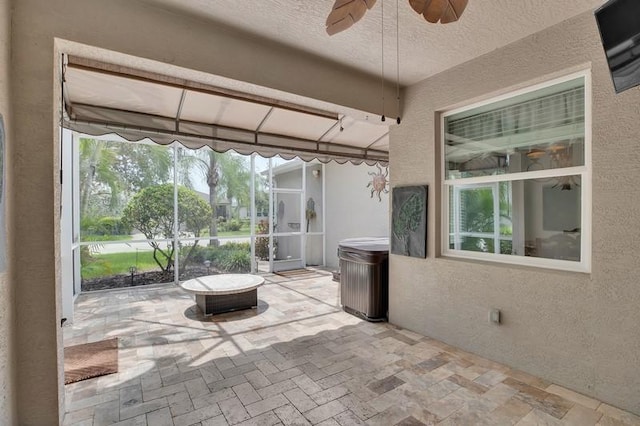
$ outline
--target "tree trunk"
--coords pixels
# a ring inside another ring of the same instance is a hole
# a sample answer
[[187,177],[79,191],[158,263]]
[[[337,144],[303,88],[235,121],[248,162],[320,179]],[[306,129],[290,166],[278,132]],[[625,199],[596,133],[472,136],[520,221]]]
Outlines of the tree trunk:
[[80,206],[80,218],[86,217],[90,192],[95,178],[96,170],[96,166],[100,158],[101,149],[103,149],[102,145],[96,141],[92,141],[93,147],[91,151],[91,155],[87,162],[88,166],[87,174],[84,180],[81,179],[80,198],[81,205]]
[[[211,220],[209,229],[210,237],[214,237],[218,235],[217,228],[217,189],[219,178],[217,167],[216,153],[209,153],[209,165],[207,173],[207,183],[209,187],[209,202],[212,212]],[[219,246],[219,241],[217,240],[210,240],[210,246]]]
[[[166,273],[170,271],[173,264],[172,258],[174,253],[175,247],[173,242],[171,242],[171,249],[168,254],[160,248],[158,244],[154,242],[149,243],[153,248],[153,258],[156,263],[162,271]],[[165,258],[166,264],[158,258],[158,252]]]

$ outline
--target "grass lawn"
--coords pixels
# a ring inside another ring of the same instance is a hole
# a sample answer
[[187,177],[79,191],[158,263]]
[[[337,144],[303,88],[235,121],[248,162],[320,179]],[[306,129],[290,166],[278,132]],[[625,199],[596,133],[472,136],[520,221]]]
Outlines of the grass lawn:
[[218,232],[218,236],[221,237],[240,236],[244,236],[248,237],[250,236],[250,232],[248,228],[246,230],[244,229],[237,231],[228,231]]
[[[242,226],[240,230],[236,231],[221,231],[219,228],[218,231],[217,236],[222,237],[231,237],[240,236],[249,237],[251,233],[249,224],[245,226]],[[209,236],[209,228],[202,230],[201,234],[204,238]]]
[[136,252],[115,253],[96,255],[92,255],[92,261],[88,262],[83,262],[82,266],[81,273],[83,279],[90,279],[109,275],[124,274],[129,274],[129,268],[136,265],[138,272],[154,270],[160,270],[157,264],[154,260],[152,251],[137,252],[137,265],[136,262]]
[[81,235],[81,239],[83,242],[98,241],[114,241],[131,240],[133,236],[129,235],[92,235]]

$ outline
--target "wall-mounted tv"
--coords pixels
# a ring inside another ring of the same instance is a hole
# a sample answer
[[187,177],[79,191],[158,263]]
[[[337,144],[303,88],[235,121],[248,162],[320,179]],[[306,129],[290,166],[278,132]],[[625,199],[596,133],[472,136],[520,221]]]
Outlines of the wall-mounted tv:
[[616,94],[640,84],[640,0],[609,0],[605,4],[595,11],[595,16],[600,33],[608,64],[613,81]]

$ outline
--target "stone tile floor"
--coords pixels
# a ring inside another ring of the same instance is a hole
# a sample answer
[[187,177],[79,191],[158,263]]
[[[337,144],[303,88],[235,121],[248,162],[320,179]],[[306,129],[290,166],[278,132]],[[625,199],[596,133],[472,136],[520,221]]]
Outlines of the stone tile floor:
[[292,280],[276,275],[266,275],[267,283],[259,289],[259,308],[205,318],[198,311],[191,296],[172,284],[82,294],[77,298],[75,323],[63,329],[65,345],[85,343],[115,336],[119,338],[119,373],[67,385],[65,425],[147,425],[151,426],[276,425],[462,425],[640,425],[640,418],[598,401],[420,335],[383,323],[368,323],[340,310],[338,284],[332,281],[330,272],[319,271],[306,279]]

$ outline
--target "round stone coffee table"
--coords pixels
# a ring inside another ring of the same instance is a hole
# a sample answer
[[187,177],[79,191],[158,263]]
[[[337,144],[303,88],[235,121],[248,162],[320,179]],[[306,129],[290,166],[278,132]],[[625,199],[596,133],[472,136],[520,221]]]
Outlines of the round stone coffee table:
[[217,275],[204,276],[184,281],[180,286],[186,291],[195,294],[196,302],[203,312],[205,316],[232,311],[252,308],[257,306],[257,288],[264,284],[264,277],[250,274],[219,274]]

